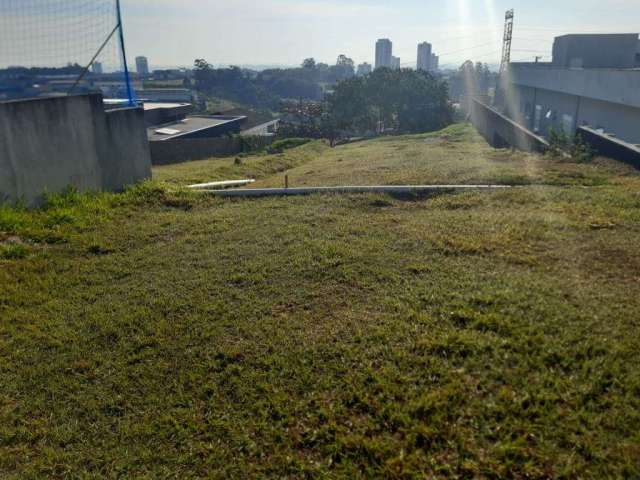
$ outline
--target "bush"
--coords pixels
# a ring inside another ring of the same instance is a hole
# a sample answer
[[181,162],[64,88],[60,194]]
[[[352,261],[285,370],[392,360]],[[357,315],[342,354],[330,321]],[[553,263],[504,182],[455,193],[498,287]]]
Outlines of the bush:
[[571,147],[570,154],[575,161],[579,163],[587,163],[594,159],[595,153],[589,144],[585,142],[582,136],[578,134],[574,139]]
[[594,153],[590,146],[585,142],[581,135],[577,135],[572,138],[567,135],[562,128],[559,132],[551,128],[549,139],[550,144],[549,153],[554,157],[564,157],[578,163],[586,163],[591,161],[594,157]]

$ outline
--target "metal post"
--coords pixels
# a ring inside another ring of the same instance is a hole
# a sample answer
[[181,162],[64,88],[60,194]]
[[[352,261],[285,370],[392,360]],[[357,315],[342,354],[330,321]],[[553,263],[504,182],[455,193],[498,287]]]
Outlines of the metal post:
[[120,45],[124,66],[124,70],[129,106],[136,106],[135,96],[132,88],[129,70],[128,67],[124,39],[122,18],[120,0],[116,0],[117,15],[117,19],[119,27],[119,37]]
[[505,18],[505,25],[503,41],[502,62],[501,60],[500,73],[502,74],[508,66],[511,59],[511,48],[513,36],[514,18],[515,14],[513,9],[506,11]]
[[505,13],[505,23],[503,39],[502,59],[501,60],[500,70],[496,87],[496,92],[494,98],[494,105],[499,108],[505,108],[505,98],[506,92],[503,91],[506,80],[508,67],[511,59],[511,48],[513,36],[513,30],[515,13],[513,8]]

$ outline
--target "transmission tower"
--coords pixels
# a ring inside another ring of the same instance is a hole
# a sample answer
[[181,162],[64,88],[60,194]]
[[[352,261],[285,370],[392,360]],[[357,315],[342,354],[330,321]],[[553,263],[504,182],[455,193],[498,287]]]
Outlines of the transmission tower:
[[511,48],[513,36],[514,16],[514,9],[511,9],[506,12],[505,19],[504,39],[502,57],[500,69],[500,73],[504,72],[510,62],[511,58]]

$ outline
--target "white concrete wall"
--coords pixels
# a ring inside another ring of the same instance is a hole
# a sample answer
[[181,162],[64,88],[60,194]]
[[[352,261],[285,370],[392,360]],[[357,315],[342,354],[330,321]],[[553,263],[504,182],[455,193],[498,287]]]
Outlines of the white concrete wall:
[[585,124],[597,129],[602,128],[608,133],[613,133],[619,138],[627,142],[634,144],[640,144],[640,109],[621,105],[612,104],[591,99],[582,99],[581,102],[578,119],[578,125],[580,126]]
[[[542,135],[548,135],[552,128],[558,131],[562,128],[569,134],[574,134],[578,127],[586,125],[596,128],[601,128],[627,142],[632,143],[640,143],[640,108],[623,105],[570,95],[554,91],[512,85],[507,96],[506,112],[508,116],[527,128]],[[542,107],[539,131],[535,127],[535,105]],[[562,119],[566,115],[572,118],[572,127],[567,129]],[[550,110],[552,118],[545,118]]]
[[516,85],[553,91],[613,103],[640,108],[640,70],[594,69],[576,69],[556,68],[547,64],[525,64],[511,63],[509,69],[509,81]]
[[117,191],[126,186],[151,177],[151,156],[144,115],[142,108],[127,108],[107,111],[104,117],[97,116],[104,119],[104,127],[98,128],[97,133],[102,180],[101,189],[111,191]]
[[151,175],[149,149],[147,141],[142,109],[128,109],[105,113],[100,95],[76,96],[0,103],[0,201],[12,201],[21,200],[30,206],[39,203],[44,193],[58,192],[69,186],[73,186],[83,191],[92,190],[117,190]]

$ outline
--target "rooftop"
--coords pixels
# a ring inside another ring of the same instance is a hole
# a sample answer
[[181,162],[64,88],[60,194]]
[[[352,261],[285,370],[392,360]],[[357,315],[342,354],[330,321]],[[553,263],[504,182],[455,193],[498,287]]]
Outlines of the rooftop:
[[171,109],[192,106],[188,103],[173,103],[151,102],[145,102],[143,106],[145,111],[155,110],[160,109]]
[[189,116],[182,120],[148,128],[148,137],[150,141],[160,141],[172,139],[202,130],[220,126],[231,123],[243,121],[247,117],[237,116],[206,116]]

